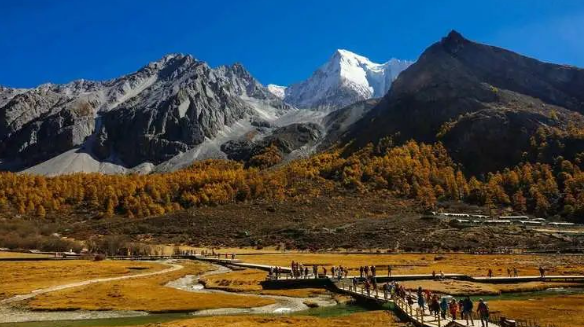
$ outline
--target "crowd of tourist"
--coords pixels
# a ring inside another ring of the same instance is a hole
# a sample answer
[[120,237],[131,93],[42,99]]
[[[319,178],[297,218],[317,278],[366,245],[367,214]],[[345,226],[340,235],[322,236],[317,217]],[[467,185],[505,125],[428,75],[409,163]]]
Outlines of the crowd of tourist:
[[[235,253],[229,254],[230,253],[226,253],[220,254],[222,253],[216,253],[213,248],[211,251],[206,250],[202,250],[201,252],[201,256],[219,259],[229,259],[234,260],[236,259],[236,255]],[[194,255],[196,255],[196,251],[195,250]]]
[[[421,313],[427,312],[431,315],[445,319],[460,320],[468,326],[475,326],[475,320],[480,320],[482,327],[488,327],[489,315],[489,305],[481,298],[476,305],[469,296],[458,300],[450,296],[442,296],[427,289],[425,290],[421,287],[414,291],[409,290],[395,280],[386,282],[381,285],[378,284],[378,269],[375,265],[359,267],[359,273],[349,278],[349,268],[338,265],[328,268],[324,266],[312,265],[305,265],[298,262],[292,261],[290,268],[285,270],[280,267],[271,267],[269,273],[269,279],[279,279],[283,277],[299,279],[320,278],[332,278],[340,281],[344,279],[349,280],[349,290],[361,294],[380,299],[380,291],[385,300],[395,300],[399,298],[410,306],[417,305]],[[519,276],[519,270],[515,267],[509,267],[506,275],[511,278]],[[432,271],[432,278],[440,281],[446,277],[443,271]],[[541,279],[546,276],[546,267],[538,267]],[[387,277],[392,277],[392,265],[387,265]],[[487,277],[493,277],[493,270],[488,268]]]
[[[511,267],[513,268],[507,268],[507,275],[510,279],[511,278],[519,277],[519,272],[517,268],[515,267]],[[547,269],[543,266],[539,266],[538,269],[540,276],[540,278],[545,278],[546,276]],[[492,278],[493,276],[493,271],[492,269],[488,269],[487,273],[487,277]]]

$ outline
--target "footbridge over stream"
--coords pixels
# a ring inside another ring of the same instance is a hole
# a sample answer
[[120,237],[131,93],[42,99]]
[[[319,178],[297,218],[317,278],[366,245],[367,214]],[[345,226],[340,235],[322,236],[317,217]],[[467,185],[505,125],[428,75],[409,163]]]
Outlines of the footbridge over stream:
[[[266,288],[324,287],[336,292],[345,294],[357,299],[376,302],[381,305],[391,305],[398,314],[418,327],[445,327],[467,326],[466,320],[454,319],[449,315],[444,318],[439,314],[430,313],[427,308],[420,308],[417,303],[415,294],[411,294],[414,300],[411,304],[405,299],[398,296],[392,297],[380,290],[367,290],[359,285],[353,285],[352,279],[356,277],[359,282],[366,280],[358,276],[348,276],[340,279],[320,274],[316,276],[312,274],[303,278],[291,278],[291,267],[279,267],[283,277],[278,279],[270,278],[261,284]],[[469,281],[480,283],[512,283],[536,281],[553,282],[584,282],[584,275],[576,275],[530,276],[510,277],[475,277],[463,274],[444,274],[441,278]],[[533,321],[515,321],[502,318],[498,313],[490,313],[486,327],[560,327],[553,325],[543,325]],[[227,259],[197,256],[195,259],[235,267],[258,269],[266,271],[274,270],[275,266],[249,263],[236,259]],[[392,281],[423,280],[434,279],[438,277],[431,274],[401,274],[403,275],[381,276],[375,277],[379,284]],[[474,312],[470,316],[469,325],[483,326],[478,313]]]
[[[352,280],[356,277],[359,283],[366,280],[360,276],[349,276],[339,279],[321,274],[315,275],[311,274],[303,278],[293,278],[289,267],[278,267],[281,273],[279,278],[270,278],[262,282],[262,286],[269,289],[277,289],[311,287],[324,287],[336,292],[347,294],[357,299],[392,305],[400,316],[419,327],[440,327],[467,326],[466,321],[459,319],[455,320],[448,316],[444,318],[439,315],[432,314],[425,308],[420,308],[415,300],[412,304],[400,297],[387,298],[381,290],[367,290],[358,285],[353,287]],[[470,281],[480,283],[513,283],[537,281],[542,282],[579,282],[584,283],[584,275],[521,276],[517,277],[477,277],[464,274],[442,274],[440,278]],[[142,260],[169,259],[182,259],[203,261],[233,267],[256,269],[267,271],[273,271],[276,266],[261,264],[247,263],[233,257],[190,255],[174,255],[156,258],[149,256]],[[533,321],[523,321],[503,320],[497,313],[489,315],[488,327],[560,327],[555,325],[543,325]],[[430,280],[439,277],[432,274],[399,274],[401,275],[381,276],[374,277],[378,284],[393,281]],[[478,327],[482,325],[476,311],[472,316],[470,324]],[[140,258],[132,257],[116,257],[111,259],[126,260],[140,260]]]

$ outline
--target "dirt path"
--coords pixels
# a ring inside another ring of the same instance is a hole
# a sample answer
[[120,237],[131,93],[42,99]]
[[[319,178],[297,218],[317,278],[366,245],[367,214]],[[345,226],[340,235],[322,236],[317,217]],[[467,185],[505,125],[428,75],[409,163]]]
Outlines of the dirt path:
[[0,305],[10,304],[13,303],[18,302],[32,298],[38,295],[66,289],[89,285],[89,284],[98,283],[138,278],[151,276],[173,272],[185,268],[181,265],[172,263],[160,262],[160,263],[165,265],[170,266],[169,268],[159,271],[133,275],[114,277],[93,279],[84,281],[60,285],[42,289],[39,289],[27,294],[19,295],[0,301]]
[[19,295],[0,301],[0,323],[10,323],[32,321],[82,320],[83,319],[91,319],[114,318],[143,316],[149,313],[137,311],[86,311],[82,310],[74,311],[58,311],[50,312],[32,311],[22,308],[17,308],[10,305],[11,304],[33,298],[38,295],[76,287],[85,286],[91,284],[146,277],[173,272],[184,268],[182,265],[164,262],[159,262],[170,267],[163,270],[133,275],[114,277],[93,279],[80,282],[70,283],[51,287],[37,290],[27,294]]

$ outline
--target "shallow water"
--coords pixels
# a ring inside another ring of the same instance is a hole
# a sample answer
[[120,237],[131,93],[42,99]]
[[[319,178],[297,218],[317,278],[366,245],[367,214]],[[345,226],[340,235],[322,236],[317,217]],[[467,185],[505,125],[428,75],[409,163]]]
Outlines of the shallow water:
[[[153,323],[159,323],[187,319],[193,319],[198,317],[188,313],[171,313],[169,314],[152,314],[147,316],[123,318],[92,319],[86,320],[52,321],[15,323],[0,324],[1,327],[7,326],[30,327],[74,327],[113,326],[132,326]],[[330,307],[314,308],[293,313],[292,316],[311,316],[324,318],[349,315],[355,313],[373,310],[378,308],[361,306],[354,304],[343,304]]]
[[291,315],[296,316],[311,316],[324,318],[331,317],[345,316],[350,314],[362,312],[375,310],[379,310],[381,308],[378,306],[366,306],[354,304],[348,303],[350,304],[341,304],[329,307],[314,308],[307,310],[297,312]]

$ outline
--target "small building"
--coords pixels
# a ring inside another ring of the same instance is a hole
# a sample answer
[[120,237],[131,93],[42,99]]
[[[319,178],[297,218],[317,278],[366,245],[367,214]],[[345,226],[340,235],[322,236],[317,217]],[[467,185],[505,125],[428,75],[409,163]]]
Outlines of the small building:
[[512,222],[511,220],[499,219],[493,219],[491,220],[485,220],[483,223],[487,225],[508,225],[512,224]]
[[444,216],[451,217],[455,217],[466,218],[470,217],[470,214],[462,213],[443,213]]
[[538,226],[543,225],[543,223],[539,221],[529,220],[521,220],[523,221],[518,221],[523,225],[527,225]]
[[499,219],[504,220],[529,220],[531,219],[527,216],[500,216]]
[[558,227],[570,227],[575,225],[574,223],[564,222],[549,222],[548,224],[549,226]]

